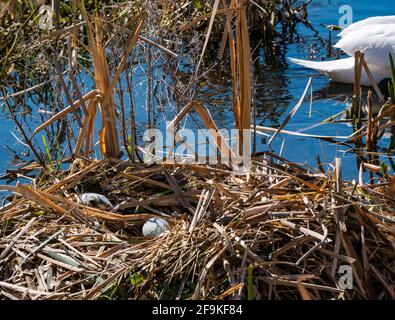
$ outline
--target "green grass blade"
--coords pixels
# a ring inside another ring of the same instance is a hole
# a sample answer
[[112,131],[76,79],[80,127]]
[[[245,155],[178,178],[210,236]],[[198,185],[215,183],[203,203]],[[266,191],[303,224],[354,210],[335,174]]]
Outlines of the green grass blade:
[[251,265],[249,265],[248,269],[247,286],[247,299],[249,300],[253,300],[253,266]]
[[53,169],[55,170],[55,168],[50,152],[47,142],[47,141],[44,135],[42,135],[42,141],[48,158]]

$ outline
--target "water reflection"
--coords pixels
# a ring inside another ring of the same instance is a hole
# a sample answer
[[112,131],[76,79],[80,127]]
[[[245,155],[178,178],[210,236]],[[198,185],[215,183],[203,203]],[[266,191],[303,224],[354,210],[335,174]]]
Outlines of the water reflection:
[[[291,34],[282,32],[278,38],[270,39],[253,35],[251,44],[255,89],[255,101],[258,125],[277,127],[298,100],[309,77],[313,77],[313,93],[314,105],[311,119],[306,115],[310,103],[306,101],[297,115],[287,126],[289,130],[299,130],[317,123],[343,110],[353,91],[352,86],[332,83],[326,78],[312,71],[288,64],[287,57],[318,60],[327,58],[330,53],[329,31],[322,24],[336,24],[338,20],[338,10],[340,3],[336,1],[312,1],[309,14],[314,30],[302,24],[298,25]],[[207,61],[217,65],[200,79],[196,93],[195,99],[202,101],[209,109],[219,128],[231,128],[235,125],[232,111],[232,94],[231,73],[228,59],[224,56],[224,61],[216,62],[214,58]],[[28,115],[29,120],[24,122],[33,128],[49,116],[45,112],[55,112],[65,107],[58,92],[50,85],[46,85],[33,96],[12,101],[21,113]],[[330,163],[335,156],[344,156],[338,145],[304,139],[286,137],[287,141],[284,153],[291,161],[308,161],[315,166],[314,159],[318,153]],[[126,94],[125,101],[126,109],[134,103],[136,107],[137,125],[142,130],[146,128],[146,121],[144,117],[146,85],[144,71],[134,75],[133,86],[136,96],[133,102]],[[377,6],[372,9],[371,4],[350,0],[349,4],[355,4],[355,21],[372,15],[389,14],[387,1],[377,0]],[[62,145],[67,139],[69,130],[65,123],[60,122],[48,128],[47,136],[55,140],[55,145]],[[308,133],[350,135],[353,129],[345,123],[315,128]],[[187,84],[194,69],[186,62],[180,66],[177,77]],[[347,155],[349,159],[345,161],[345,167],[350,176],[357,174],[358,170],[355,165],[355,155]],[[157,112],[157,125],[164,124],[164,120],[171,120],[176,110],[172,110],[165,116]],[[44,113],[32,116],[32,106],[42,107]],[[157,105],[160,109],[171,102],[158,98]],[[259,141],[259,150],[266,150],[265,138]],[[7,135],[12,125],[3,127],[3,133]],[[27,88],[38,83],[28,79]],[[3,162],[10,155],[1,152]],[[336,34],[332,33],[330,41],[336,42]],[[279,151],[281,144],[280,140],[274,147]],[[362,96],[367,96],[365,88]],[[123,87],[127,87],[123,80]],[[207,56],[211,55],[208,49]],[[213,57],[217,56],[215,51]]]

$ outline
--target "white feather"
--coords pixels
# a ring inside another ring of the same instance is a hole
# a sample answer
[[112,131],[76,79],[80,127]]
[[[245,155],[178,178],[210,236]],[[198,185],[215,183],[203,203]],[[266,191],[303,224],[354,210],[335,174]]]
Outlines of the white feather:
[[[308,61],[296,59],[289,59],[299,65],[320,71],[328,76],[334,81],[344,83],[354,83],[354,56],[356,51],[360,51],[365,54],[365,59],[371,71],[376,82],[380,81],[391,76],[389,60],[389,53],[395,54],[395,16],[389,16],[385,17],[374,17],[363,20],[351,25],[340,34],[341,40],[333,47],[341,49],[351,57],[349,58],[331,61],[319,62]],[[371,83],[364,70],[360,84],[369,86]]]
[[395,24],[395,16],[391,15],[393,16],[383,16],[371,17],[357,22],[352,24],[341,32],[340,32],[338,36],[342,38],[351,32],[359,29],[362,28],[368,27],[372,25],[380,25],[391,24]]
[[389,24],[387,25],[373,25],[360,29],[356,29],[346,34],[334,47],[342,49],[346,53],[351,56],[353,56],[357,50],[365,54],[365,58],[368,63],[384,67],[389,66],[389,53],[395,53],[395,24]]

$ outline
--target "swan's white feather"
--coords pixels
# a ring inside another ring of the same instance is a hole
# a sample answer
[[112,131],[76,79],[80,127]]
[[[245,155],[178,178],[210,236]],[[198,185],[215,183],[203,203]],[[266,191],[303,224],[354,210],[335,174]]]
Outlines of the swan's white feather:
[[[353,56],[349,58],[329,61],[312,61],[290,58],[288,59],[292,62],[296,64],[307,68],[316,70],[324,74],[336,82],[350,84],[354,82],[354,70],[355,60]],[[365,71],[363,71],[361,77],[361,85],[369,86],[371,83]],[[374,76],[378,73],[381,73],[381,70],[379,70],[374,66],[370,68]]]
[[[385,17],[374,17],[363,20],[352,25],[343,31],[340,35],[341,40],[333,47],[341,49],[351,57],[349,58],[331,61],[319,62],[291,59],[290,60],[299,65],[320,71],[328,76],[337,82],[346,83],[354,83],[354,56],[356,51],[360,51],[365,54],[365,58],[376,82],[380,81],[391,76],[390,72],[389,55],[391,52],[395,57],[395,16],[387,16]],[[361,85],[372,85],[365,72],[362,73]]]
[[395,15],[390,15],[392,16],[380,16],[372,17],[356,22],[352,24],[341,32],[340,32],[338,36],[342,38],[351,32],[362,28],[368,27],[372,25],[378,25],[395,24]]
[[360,51],[365,54],[365,59],[369,65],[373,64],[385,68],[389,68],[389,53],[395,54],[395,24],[389,24],[385,25],[372,25],[368,27],[351,31],[338,42],[334,47],[341,49],[350,56],[354,55],[356,51]]

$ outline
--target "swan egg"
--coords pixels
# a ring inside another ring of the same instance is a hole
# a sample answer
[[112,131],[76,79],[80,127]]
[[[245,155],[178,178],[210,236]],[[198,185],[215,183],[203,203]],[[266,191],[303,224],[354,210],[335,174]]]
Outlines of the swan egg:
[[163,233],[169,228],[169,224],[163,219],[159,218],[151,218],[145,222],[142,229],[142,232],[145,237],[157,237],[159,236]]

